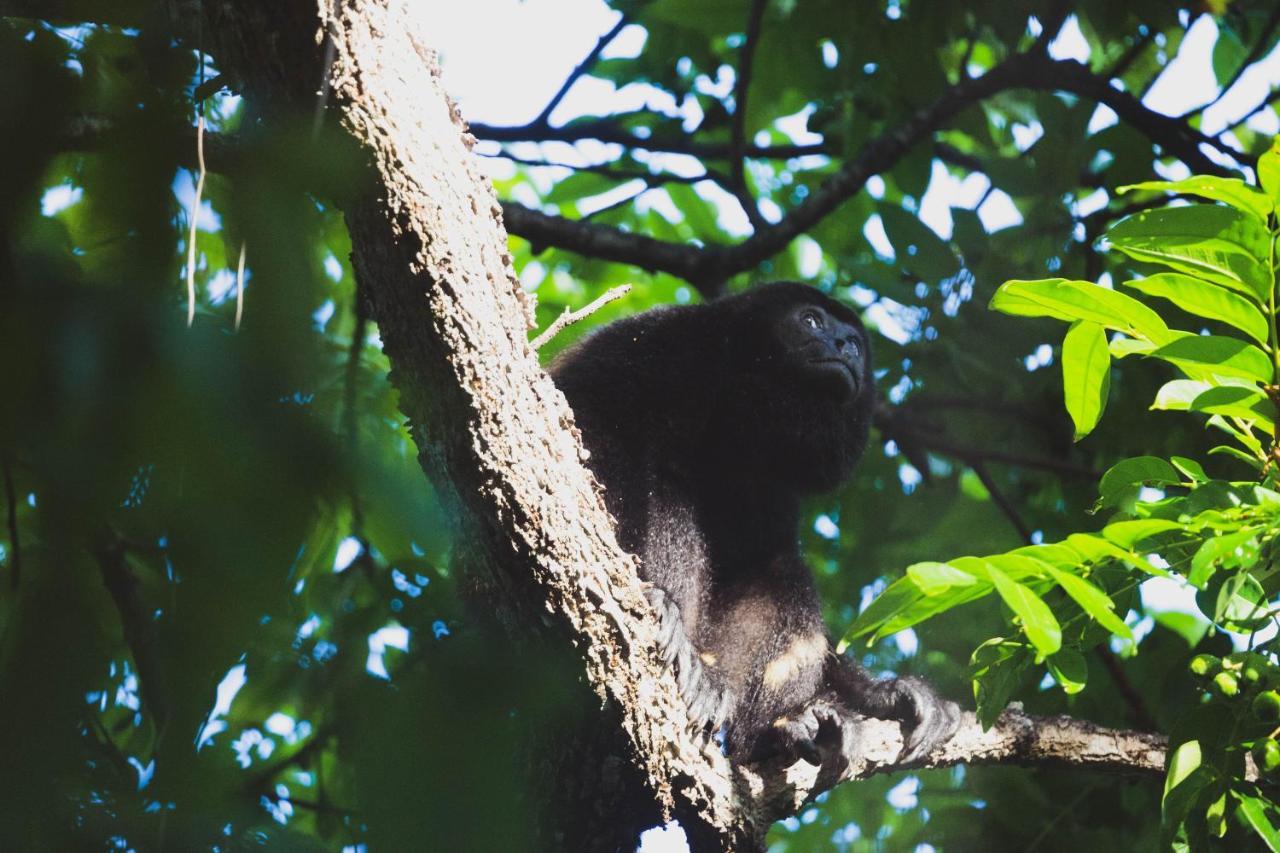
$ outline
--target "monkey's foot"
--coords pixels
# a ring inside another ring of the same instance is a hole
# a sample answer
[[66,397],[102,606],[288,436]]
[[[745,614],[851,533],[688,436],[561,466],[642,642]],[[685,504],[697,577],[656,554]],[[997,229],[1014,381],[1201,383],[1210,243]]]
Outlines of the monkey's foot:
[[781,755],[783,764],[790,765],[799,759],[821,768],[824,776],[829,775],[832,780],[838,778],[855,758],[859,749],[856,727],[849,721],[840,705],[818,697],[802,708],[777,718],[757,742],[748,761],[755,761]]
[[726,720],[733,705],[733,697],[728,689],[720,685],[701,653],[688,637],[678,605],[661,588],[647,584],[645,594],[659,616],[659,646],[665,662],[674,671],[679,689],[690,717],[699,728],[715,726]]
[[916,678],[907,677],[876,681],[864,701],[864,710],[872,716],[899,721],[905,729],[904,745],[898,761],[905,763],[921,759],[951,739],[959,727],[961,711],[958,705],[937,695],[927,683]]

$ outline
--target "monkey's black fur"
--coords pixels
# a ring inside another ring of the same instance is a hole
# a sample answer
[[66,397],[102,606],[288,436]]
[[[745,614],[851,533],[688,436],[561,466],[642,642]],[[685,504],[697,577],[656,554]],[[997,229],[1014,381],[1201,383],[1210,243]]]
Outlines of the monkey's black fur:
[[867,337],[856,313],[808,286],[780,282],[705,305],[660,308],[605,326],[556,359],[551,372],[571,406],[624,547],[636,554],[662,620],[664,648],[695,719],[727,724],[726,749],[734,759],[752,760],[780,752],[819,763],[836,738],[842,761],[855,747],[842,711],[902,720],[912,729],[903,758],[919,758],[954,732],[957,707],[936,697],[924,683],[910,679],[875,681],[855,662],[835,656],[825,632],[815,587],[797,543],[800,502],[806,496],[831,490],[848,477],[866,445],[874,396]]

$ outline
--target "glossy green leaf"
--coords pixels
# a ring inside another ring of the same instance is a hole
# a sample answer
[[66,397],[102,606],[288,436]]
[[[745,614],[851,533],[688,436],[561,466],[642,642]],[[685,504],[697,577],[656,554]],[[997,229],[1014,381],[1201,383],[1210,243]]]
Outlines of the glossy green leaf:
[[1048,657],[1045,662],[1048,670],[1066,694],[1077,694],[1085,688],[1088,678],[1088,666],[1080,652],[1071,648],[1063,648],[1058,652]]
[[1211,455],[1221,455],[1230,456],[1248,465],[1256,470],[1261,470],[1263,464],[1261,460],[1235,447],[1227,445],[1219,445],[1212,448],[1207,452]]
[[1199,742],[1195,740],[1190,740],[1178,745],[1170,755],[1168,763],[1169,767],[1164,788],[1164,794],[1166,798],[1172,790],[1187,779],[1194,770],[1201,766],[1202,760],[1202,752]]
[[1196,460],[1175,455],[1170,458],[1171,463],[1188,479],[1196,483],[1208,482],[1209,478],[1200,463]]
[[1256,304],[1232,291],[1198,278],[1178,273],[1165,273],[1125,282],[1126,286],[1149,295],[1167,299],[1189,313],[1228,324],[1244,332],[1261,344],[1266,345],[1268,337],[1268,325],[1265,315]]
[[1206,389],[1192,400],[1189,410],[1243,419],[1255,425],[1264,432],[1273,433],[1275,408],[1263,393],[1255,388],[1230,385]]
[[1253,829],[1256,834],[1266,845],[1267,849],[1275,853],[1280,850],[1280,834],[1266,814],[1269,809],[1274,811],[1275,805],[1266,799],[1237,791],[1232,791],[1233,796],[1238,802],[1237,812],[1245,823]]
[[1108,595],[1089,581],[1077,575],[1049,567],[1050,574],[1062,589],[1088,614],[1109,631],[1118,636],[1132,640],[1133,635],[1130,629],[1115,612],[1114,603]]
[[1123,460],[1106,471],[1099,483],[1099,493],[1104,499],[1128,486],[1137,484],[1156,485],[1171,485],[1181,481],[1176,469],[1168,462],[1161,458],[1152,456],[1143,456]]
[[950,591],[956,587],[962,587],[980,583],[979,579],[970,574],[945,563],[931,562],[921,562],[908,567],[906,571],[907,575],[916,585],[924,595],[931,596]]
[[1239,210],[1253,214],[1264,221],[1272,208],[1272,203],[1263,192],[1239,179],[1197,175],[1178,181],[1148,181],[1116,188],[1118,193],[1134,191],[1165,191],[1185,195],[1193,195],[1225,203]]
[[1255,216],[1217,205],[1199,204],[1140,212],[1122,220],[1108,232],[1108,238],[1114,248],[1138,260],[1163,264],[1176,270],[1205,278],[1239,291],[1264,302],[1270,292],[1270,275],[1266,265],[1268,234]]
[[970,662],[970,676],[973,682],[977,718],[985,730],[993,726],[1019,686],[1031,660],[1030,650],[1025,644],[1000,637],[995,637],[985,642],[973,651]]
[[1109,540],[1125,548],[1131,548],[1139,542],[1152,536],[1172,530],[1182,530],[1184,526],[1176,522],[1163,519],[1138,519],[1114,522],[1104,527],[1102,533]]
[[1101,325],[1079,320],[1071,326],[1064,339],[1062,349],[1062,366],[1065,404],[1075,426],[1074,438],[1078,441],[1092,431],[1098,422],[1105,407],[1110,385],[1110,358],[1105,331]]
[[893,616],[925,596],[911,578],[902,578],[892,583],[859,614],[842,639],[842,644],[873,631]]
[[988,569],[992,582],[1000,596],[1021,621],[1023,630],[1032,644],[1041,655],[1051,655],[1061,648],[1061,628],[1047,605],[1026,586],[1010,578],[996,566],[990,564]]
[[1189,409],[1192,401],[1201,394],[1215,386],[1205,381],[1180,379],[1167,382],[1158,391],[1155,399],[1150,408],[1155,410],[1184,411]]
[[1157,343],[1164,343],[1170,339],[1169,329],[1158,314],[1132,297],[1090,282],[1059,279],[1047,279],[1033,281],[1015,280],[1007,282],[998,289],[989,304],[992,309],[1018,316],[1049,317],[1072,322],[1083,320]]
[[1259,157],[1257,171],[1262,189],[1267,193],[1273,203],[1280,206],[1280,136],[1272,141],[1270,148]]
[[[1257,543],[1253,541],[1257,533],[1253,528],[1206,538],[1193,556],[1187,576],[1188,582],[1198,588],[1203,588],[1208,581],[1217,563],[1227,567],[1237,567],[1245,561],[1251,562],[1257,558]],[[1251,552],[1252,560],[1248,560],[1251,554],[1242,552]]]
[[[1146,355],[1159,345],[1147,340],[1117,336],[1112,339],[1109,344],[1109,350],[1113,358],[1121,359],[1131,355]],[[1176,335],[1178,333],[1174,332],[1170,334]]]
[[1211,376],[1236,377],[1266,383],[1271,381],[1273,367],[1266,353],[1254,346],[1238,339],[1221,336],[1202,335],[1180,338],[1151,351],[1149,355],[1169,362],[1177,366],[1193,378],[1205,379]]

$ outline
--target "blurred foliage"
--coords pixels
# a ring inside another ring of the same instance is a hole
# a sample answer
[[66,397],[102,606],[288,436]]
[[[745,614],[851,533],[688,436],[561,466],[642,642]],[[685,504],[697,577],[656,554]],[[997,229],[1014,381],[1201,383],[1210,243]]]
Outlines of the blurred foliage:
[[[324,187],[352,172],[340,145],[314,143],[310,129],[268,125],[236,94],[223,90],[204,101],[212,164],[198,216],[195,324],[186,328],[185,264],[193,182],[193,89],[218,70],[160,32],[0,19],[0,474],[0,803],[0,848],[331,849],[519,849],[525,820],[515,768],[520,717],[557,700],[542,669],[512,672],[459,606],[449,523],[420,472],[373,325],[360,320],[344,222]],[[735,290],[778,277],[807,280],[860,307],[878,340],[878,382],[905,429],[871,449],[854,484],[814,505],[803,539],[837,634],[905,565],[967,553],[993,553],[1095,527],[1096,475],[1126,456],[1203,457],[1215,441],[1190,420],[1147,410],[1168,371],[1133,359],[1111,377],[1104,420],[1077,445],[1062,400],[1060,330],[1052,319],[1013,319],[984,309],[1006,279],[1130,280],[1142,261],[1099,252],[1094,242],[1130,203],[1115,187],[1187,172],[1133,126],[1074,96],[1014,89],[964,110],[784,251],[729,283]],[[1048,3],[775,2],[766,5],[746,116],[747,139],[759,145],[811,145],[794,157],[749,159],[745,178],[766,217],[786,216],[875,134],[898,126],[963,74],[979,74],[1033,43]],[[746,232],[738,201],[710,183],[645,177],[727,170],[723,153],[700,158],[672,150],[731,141],[735,73],[751,2],[616,1],[646,38],[637,55],[608,53],[588,73],[618,87],[645,84],[652,106],[607,117],[612,126],[651,140],[651,148],[523,142],[504,149],[526,160],[577,163],[595,157],[625,175],[494,163],[501,197],[674,242],[733,243]],[[843,785],[770,835],[774,850],[1144,849],[1156,843],[1162,798],[1158,781],[1054,770],[969,767]],[[1089,688],[1072,696],[1025,677],[1009,693],[1036,713],[1068,712],[1111,725],[1154,724],[1167,731],[1201,700],[1185,664],[1194,653],[1228,654],[1227,636],[1191,613],[1165,612],[1133,594],[1119,610],[1137,639],[1082,656]],[[1211,67],[1221,85],[1270,54],[1276,37],[1271,2],[1196,4],[1087,0],[1072,7],[1090,67],[1137,96],[1147,91],[1206,9],[1218,17]],[[517,272],[539,299],[539,325],[625,281],[633,292],[553,340],[546,358],[596,325],[653,305],[701,298],[691,282],[512,239]],[[876,668],[924,674],[956,698],[969,692],[969,653],[1007,624],[998,602],[985,600],[867,649]],[[1224,129],[1243,163],[1263,152],[1275,103]],[[236,329],[236,264],[245,247],[244,322]],[[1215,456],[1213,476],[1241,479],[1240,463]],[[1169,323],[1198,329],[1175,308]]]

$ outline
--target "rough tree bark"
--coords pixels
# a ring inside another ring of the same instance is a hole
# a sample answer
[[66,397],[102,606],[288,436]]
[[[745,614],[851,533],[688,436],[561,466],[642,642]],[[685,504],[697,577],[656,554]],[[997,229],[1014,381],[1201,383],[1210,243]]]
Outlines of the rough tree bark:
[[[596,729],[583,737],[599,754],[568,754],[565,767],[578,770],[561,805],[575,810],[572,836],[558,836],[569,849],[629,849],[638,830],[658,819],[678,818],[698,849],[757,849],[768,826],[835,783],[807,765],[733,768],[711,743],[689,734],[683,707],[657,656],[655,620],[642,595],[633,558],[621,551],[593,481],[585,468],[570,413],[526,342],[532,313],[512,271],[499,204],[474,163],[464,123],[441,88],[436,61],[407,6],[390,0],[209,0],[201,5],[203,42],[222,68],[241,80],[262,114],[278,119],[312,114],[321,106],[354,142],[368,164],[367,183],[344,203],[360,285],[370,298],[406,413],[414,427],[424,469],[457,516],[467,569],[490,585],[517,631],[543,630],[547,624],[579,648],[586,680],[603,704]],[[1162,769],[1164,745],[1158,736],[1106,730],[1066,718],[1035,720],[1014,710],[984,734],[970,715],[954,741],[916,767],[969,763],[1059,763],[1146,772]],[[845,770],[842,780],[893,770],[902,735],[893,722],[864,721],[865,760]],[[0,0],[0,14],[93,18],[82,2],[44,3],[37,12],[27,0]],[[542,838],[554,839],[562,813],[552,813]]]

